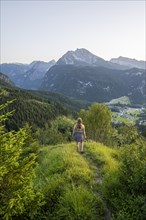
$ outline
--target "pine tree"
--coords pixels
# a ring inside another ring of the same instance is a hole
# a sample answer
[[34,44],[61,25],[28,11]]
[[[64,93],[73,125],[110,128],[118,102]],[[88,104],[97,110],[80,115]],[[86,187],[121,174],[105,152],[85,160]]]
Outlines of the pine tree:
[[[1,219],[9,220],[14,218],[12,217],[17,217],[17,219],[25,219],[21,216],[29,216],[29,219],[35,215],[40,204],[40,197],[39,193],[36,193],[33,184],[33,180],[35,175],[34,170],[36,163],[36,155],[32,153],[25,157],[23,153],[23,147],[25,144],[26,139],[27,141],[28,134],[25,128],[21,129],[17,132],[12,131],[6,132],[2,123],[6,119],[8,115],[11,115],[11,113],[7,113],[7,115],[0,115],[0,123],[1,121],[0,130],[0,147],[1,151],[0,156],[0,201],[1,199],[0,208],[0,215]],[[0,111],[9,104],[10,103],[5,104],[0,106]]]

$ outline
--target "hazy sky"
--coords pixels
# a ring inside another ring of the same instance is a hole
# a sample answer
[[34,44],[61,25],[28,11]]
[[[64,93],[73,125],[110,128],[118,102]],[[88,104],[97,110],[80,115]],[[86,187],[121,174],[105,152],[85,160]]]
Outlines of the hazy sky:
[[16,1],[1,0],[1,45],[0,43],[1,54],[0,59],[1,63],[6,62],[14,62],[29,63],[35,60],[40,60],[49,61],[53,59],[57,60],[65,53],[69,50],[74,50],[77,48],[85,48],[97,55],[107,60],[121,55],[127,57],[146,60],[145,33],[146,17],[146,2],[143,0],[128,1],[124,0],[106,1],[62,1],[24,0]]

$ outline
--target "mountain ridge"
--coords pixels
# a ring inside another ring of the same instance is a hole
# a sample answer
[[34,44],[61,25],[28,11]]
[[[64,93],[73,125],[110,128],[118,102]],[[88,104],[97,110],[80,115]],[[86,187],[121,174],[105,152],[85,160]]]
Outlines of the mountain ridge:
[[129,67],[130,68],[134,67],[142,69],[146,69],[146,61],[140,60],[134,59],[136,58],[131,58],[120,56],[117,58],[112,58],[110,61],[114,63],[120,64],[121,65],[125,65]]
[[74,51],[67,51],[56,63],[57,65],[61,65],[68,64],[80,66],[101,66],[109,68],[122,69],[126,69],[127,67],[123,65],[115,64],[109,61],[107,61],[102,58],[98,56],[97,56],[86,49],[82,48],[81,49],[77,49]]
[[140,102],[140,103],[144,102],[146,97],[145,88],[146,83],[145,78],[146,71],[135,68],[127,70],[117,70],[109,69],[104,67],[82,66],[69,65],[55,65],[47,72],[41,85],[40,89],[48,91],[64,93],[62,94],[73,97],[77,99],[90,101],[91,102],[97,101],[98,102],[107,102],[114,98],[118,98],[122,96],[128,96],[133,103]]

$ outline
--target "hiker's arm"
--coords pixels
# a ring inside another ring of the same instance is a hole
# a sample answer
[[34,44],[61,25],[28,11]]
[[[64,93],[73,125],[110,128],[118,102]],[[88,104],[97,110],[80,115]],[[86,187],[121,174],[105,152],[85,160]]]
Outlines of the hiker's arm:
[[76,125],[74,125],[72,134],[74,137],[75,129]]
[[83,130],[84,138],[86,138],[85,126],[84,125]]

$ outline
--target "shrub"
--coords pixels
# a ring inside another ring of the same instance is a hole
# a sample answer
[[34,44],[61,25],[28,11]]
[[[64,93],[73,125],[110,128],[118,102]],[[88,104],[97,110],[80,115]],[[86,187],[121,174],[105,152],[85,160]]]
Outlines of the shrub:
[[111,112],[108,107],[102,104],[95,103],[91,105],[91,107],[87,110],[82,110],[80,111],[80,115],[83,119],[83,121],[86,127],[86,130],[88,137],[89,138],[95,141],[97,141],[103,143],[109,143],[110,136],[112,132],[111,119],[112,115]]
[[145,142],[139,139],[134,143],[130,145],[124,146],[121,150],[120,160],[120,164],[119,169],[115,172],[112,173],[108,171],[104,178],[103,185],[103,192],[110,205],[111,210],[113,213],[113,219],[124,220],[124,219],[129,220],[142,220],[146,218],[146,205],[145,207],[146,201],[146,181],[145,183],[146,177],[146,146]]
[[54,145],[67,142],[72,140],[72,129],[74,122],[73,120],[65,116],[60,117],[60,116],[50,123],[50,125],[49,127],[47,123],[45,126],[45,128],[38,128],[35,133],[35,138],[39,140],[40,144],[47,145],[45,144]]

